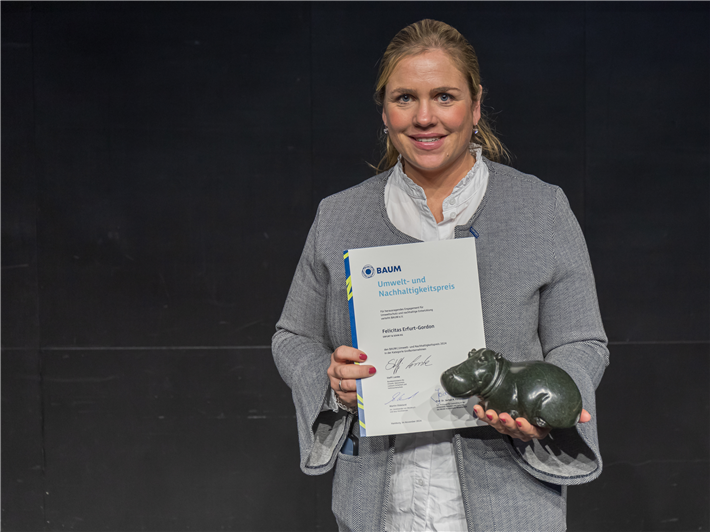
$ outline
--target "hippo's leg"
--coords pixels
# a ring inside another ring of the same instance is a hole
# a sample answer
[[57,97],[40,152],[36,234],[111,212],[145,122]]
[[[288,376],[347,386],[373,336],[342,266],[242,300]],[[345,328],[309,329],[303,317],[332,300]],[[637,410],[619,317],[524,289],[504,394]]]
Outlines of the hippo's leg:
[[489,401],[486,399],[485,399],[479,395],[478,397],[479,401],[478,405],[479,404],[483,408],[484,412],[489,409]]

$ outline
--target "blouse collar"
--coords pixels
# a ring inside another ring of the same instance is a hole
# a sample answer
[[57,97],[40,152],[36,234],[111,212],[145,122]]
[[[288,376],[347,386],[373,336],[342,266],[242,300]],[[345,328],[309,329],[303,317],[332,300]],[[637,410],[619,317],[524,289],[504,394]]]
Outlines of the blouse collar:
[[[468,149],[475,158],[475,163],[467,173],[455,186],[447,200],[454,200],[457,205],[467,202],[471,197],[484,179],[483,175],[485,168],[482,158],[482,145],[471,143]],[[395,179],[391,180],[414,200],[426,201],[426,196],[423,189],[407,176],[403,168],[401,153],[391,175]]]

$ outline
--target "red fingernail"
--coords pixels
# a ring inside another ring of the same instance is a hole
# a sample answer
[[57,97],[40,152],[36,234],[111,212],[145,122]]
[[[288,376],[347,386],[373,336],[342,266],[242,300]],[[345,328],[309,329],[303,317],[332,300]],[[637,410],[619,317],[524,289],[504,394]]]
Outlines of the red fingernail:
[[501,423],[505,423],[507,422],[505,418],[501,417],[499,417],[499,419]]
[[516,424],[520,427],[522,427],[522,422],[517,420],[516,419]]
[[361,360],[365,361],[366,359],[367,361],[367,355],[366,355],[363,353],[362,352],[359,356]]
[[377,370],[373,367],[372,366],[369,370],[370,375],[371,374],[374,374],[376,371]]
[[487,418],[490,420],[494,419],[493,418],[493,416],[491,415],[487,415]]

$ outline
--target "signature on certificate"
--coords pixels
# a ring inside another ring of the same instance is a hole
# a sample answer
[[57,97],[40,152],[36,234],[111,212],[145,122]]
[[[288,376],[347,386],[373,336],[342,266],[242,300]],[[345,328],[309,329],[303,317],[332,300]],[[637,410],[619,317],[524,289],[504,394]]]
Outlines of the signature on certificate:
[[404,357],[400,358],[392,359],[390,359],[387,363],[385,367],[386,370],[393,370],[393,374],[397,374],[404,359]]
[[418,355],[414,360],[407,365],[405,369],[409,369],[413,367],[429,367],[432,365],[430,362],[431,355],[427,356],[426,359],[420,361],[421,355]]
[[440,403],[443,401],[454,399],[453,397],[449,395],[446,391],[437,386],[433,395],[432,394],[432,398],[436,403]]
[[402,367],[403,363],[405,357],[397,358],[390,359],[387,363],[385,367],[386,370],[391,370],[393,374],[397,374],[397,372],[401,369],[405,370],[418,367],[428,367],[432,366],[430,361],[431,355],[427,356],[427,357],[421,361],[422,355],[418,355],[415,359],[408,363],[406,366]]
[[393,394],[392,399],[384,403],[385,405],[396,402],[402,402],[407,401],[415,397],[419,392],[418,391],[411,395],[406,394],[402,392],[397,392]]

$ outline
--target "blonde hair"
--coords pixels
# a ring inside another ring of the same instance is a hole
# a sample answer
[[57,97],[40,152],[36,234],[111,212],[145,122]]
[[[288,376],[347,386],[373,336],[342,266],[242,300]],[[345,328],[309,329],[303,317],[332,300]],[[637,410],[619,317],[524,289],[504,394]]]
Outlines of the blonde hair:
[[[441,50],[447,53],[459,70],[467,80],[472,100],[482,102],[483,96],[480,90],[480,71],[477,56],[472,46],[456,29],[443,22],[428,19],[424,19],[408,26],[398,32],[388,46],[380,62],[378,77],[374,98],[379,107],[383,105],[386,85],[399,62],[406,57],[420,54],[430,50]],[[478,132],[471,135],[471,142],[481,145],[483,154],[492,161],[509,160],[509,153],[494,133],[481,108],[481,117],[477,125]],[[396,164],[399,153],[390,141],[389,136],[386,136],[386,152],[376,168],[380,172],[388,169]]]

